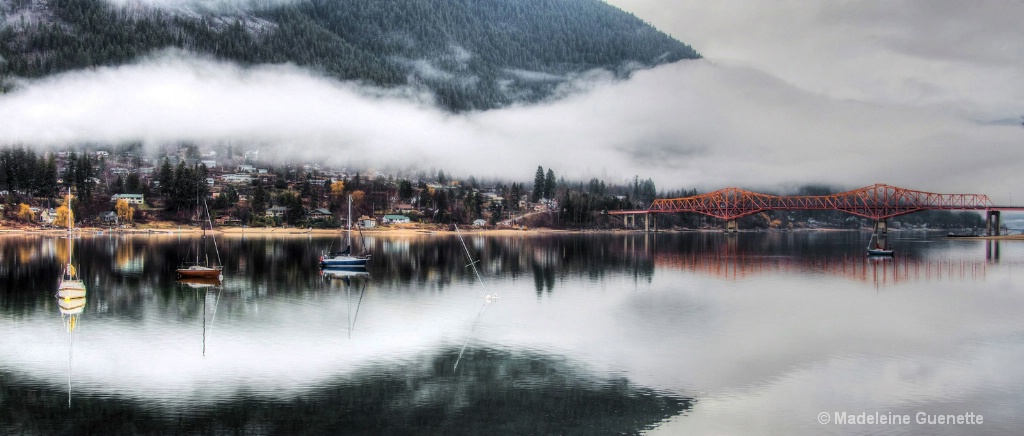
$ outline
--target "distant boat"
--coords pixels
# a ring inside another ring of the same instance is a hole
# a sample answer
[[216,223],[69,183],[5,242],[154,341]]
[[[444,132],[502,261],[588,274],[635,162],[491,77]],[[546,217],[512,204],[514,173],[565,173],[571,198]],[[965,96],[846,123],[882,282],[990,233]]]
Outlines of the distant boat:
[[[185,261],[175,270],[180,278],[203,278],[220,280],[223,268],[216,243],[216,237],[212,236],[214,249],[217,259],[216,264],[211,264],[208,253],[204,253],[205,248],[206,226],[209,225],[212,231],[213,228],[205,198],[203,204],[205,212],[205,219],[202,223],[203,232],[202,239],[196,243],[196,257],[194,261]],[[197,210],[199,201],[197,197]]]
[[879,241],[877,235],[873,233],[867,247],[867,256],[894,256],[894,251],[888,246],[883,247]]
[[348,200],[348,216],[346,233],[347,237],[345,248],[340,251],[326,253],[321,255],[319,260],[321,268],[361,268],[366,266],[371,257],[369,253],[351,254],[352,247],[351,242],[351,205],[352,199],[350,194]]

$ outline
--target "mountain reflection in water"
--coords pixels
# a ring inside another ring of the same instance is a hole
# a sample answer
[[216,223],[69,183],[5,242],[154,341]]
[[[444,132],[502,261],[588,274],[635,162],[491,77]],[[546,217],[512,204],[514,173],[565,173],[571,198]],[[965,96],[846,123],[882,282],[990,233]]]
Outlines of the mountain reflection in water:
[[548,356],[489,349],[466,351],[458,372],[452,372],[457,350],[395,366],[373,368],[344,378],[323,381],[318,387],[296,397],[260,400],[239,391],[233,400],[196,410],[166,410],[135,401],[100,395],[80,395],[71,407],[56,400],[58,393],[9,382],[13,375],[0,373],[0,396],[5,399],[0,428],[6,434],[144,434],[159,433],[336,434],[633,434],[692,408],[692,400],[636,386],[624,378],[608,379],[587,375],[564,360]]

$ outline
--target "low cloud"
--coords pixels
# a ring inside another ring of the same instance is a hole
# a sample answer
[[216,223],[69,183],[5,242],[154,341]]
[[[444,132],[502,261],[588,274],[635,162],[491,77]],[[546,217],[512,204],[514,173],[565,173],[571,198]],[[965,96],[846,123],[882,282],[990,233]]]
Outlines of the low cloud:
[[833,99],[805,91],[756,70],[718,66],[705,61],[684,61],[634,73],[629,80],[613,81],[608,73],[573,77],[562,99],[542,104],[455,115],[436,108],[425,94],[413,88],[379,89],[335,81],[293,66],[242,67],[170,52],[134,65],[73,72],[21,84],[18,90],[0,97],[0,144],[61,147],[78,143],[140,141],[153,146],[189,140],[208,144],[223,142],[260,148],[264,156],[340,165],[362,165],[443,170],[453,175],[529,180],[538,165],[554,169],[559,176],[583,181],[596,176],[615,183],[636,175],[653,178],[659,189],[742,187],[772,189],[804,183],[823,183],[852,187],[884,182],[928,191],[985,193],[1002,200],[1022,181],[1016,161],[1005,153],[1018,147],[1024,134],[1018,126],[980,124],[943,110]]

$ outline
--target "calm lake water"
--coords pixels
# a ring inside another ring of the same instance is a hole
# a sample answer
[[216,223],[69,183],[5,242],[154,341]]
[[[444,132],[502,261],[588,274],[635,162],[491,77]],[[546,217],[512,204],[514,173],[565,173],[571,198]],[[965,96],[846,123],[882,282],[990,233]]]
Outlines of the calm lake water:
[[[97,235],[74,239],[74,258],[88,285],[87,305],[70,335],[55,297],[67,240],[49,236],[0,237],[0,433],[5,434],[726,434],[1011,434],[1024,426],[1024,243],[950,239],[932,233],[891,232],[895,258],[869,259],[863,254],[869,235],[863,232],[797,232],[729,235],[714,233],[602,234],[464,237],[483,279],[466,266],[470,260],[456,235],[367,236],[374,257],[365,273],[322,274],[316,265],[320,252],[338,247],[337,237],[217,237],[225,267],[222,285],[177,282],[174,269],[189,250],[190,237]],[[937,424],[937,415],[982,416],[982,424]]]

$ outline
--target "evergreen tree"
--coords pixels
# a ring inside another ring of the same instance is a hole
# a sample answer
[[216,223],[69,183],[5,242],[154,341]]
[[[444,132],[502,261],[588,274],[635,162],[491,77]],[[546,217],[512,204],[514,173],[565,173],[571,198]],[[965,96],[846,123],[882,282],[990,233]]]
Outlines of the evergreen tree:
[[169,196],[173,192],[174,182],[174,176],[175,172],[168,159],[164,158],[158,174],[157,179],[159,182],[160,193],[165,196]]
[[403,201],[409,201],[412,197],[414,193],[412,183],[408,180],[403,179],[399,181],[398,186],[398,197]]
[[522,189],[520,185],[514,182],[513,182],[510,189],[508,197],[506,200],[509,209],[513,211],[519,211],[519,201],[522,194]]
[[534,182],[534,186],[531,201],[535,203],[537,202],[544,196],[546,183],[545,182],[545,174],[542,166],[538,166],[536,172]]
[[144,193],[143,183],[137,173],[129,173],[124,182],[124,192],[131,194],[140,194]]
[[58,174],[55,158],[52,154],[45,160],[45,164],[42,165],[42,172],[39,177],[40,179],[39,188],[36,195],[46,198],[55,198],[59,196]]
[[551,200],[554,196],[556,186],[556,182],[555,175],[552,169],[549,168],[547,172],[545,181],[544,182],[544,197]]
[[268,194],[261,184],[257,183],[254,189],[251,201],[250,202],[252,213],[260,215],[264,214],[267,208]]

